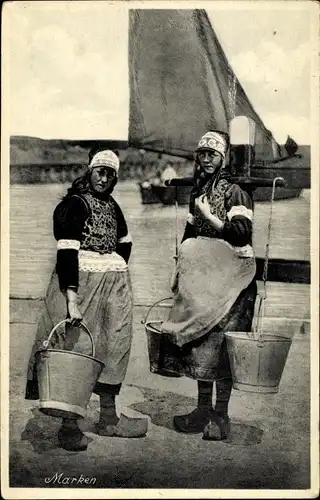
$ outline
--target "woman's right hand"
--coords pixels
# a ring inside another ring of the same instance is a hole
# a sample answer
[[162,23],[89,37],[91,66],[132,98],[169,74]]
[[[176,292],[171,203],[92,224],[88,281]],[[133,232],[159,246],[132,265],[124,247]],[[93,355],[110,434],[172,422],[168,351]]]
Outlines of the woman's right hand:
[[202,216],[206,219],[210,218],[211,214],[210,204],[209,204],[207,196],[204,194],[195,199],[195,207],[196,209],[200,214]]
[[71,288],[68,288],[66,293],[67,297],[67,301],[68,315],[70,319],[72,325],[76,326],[80,326],[79,325],[83,317],[78,308],[77,299],[78,301],[77,291],[70,287]]
[[68,301],[67,305],[68,309],[68,314],[72,325],[75,326],[79,326],[83,318],[83,317],[80,311],[79,311],[77,303],[73,301]]

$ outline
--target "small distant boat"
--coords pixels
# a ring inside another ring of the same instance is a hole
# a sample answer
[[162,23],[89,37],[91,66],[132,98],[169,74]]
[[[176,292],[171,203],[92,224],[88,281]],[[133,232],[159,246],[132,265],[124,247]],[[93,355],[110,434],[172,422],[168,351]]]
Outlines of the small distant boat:
[[[276,200],[280,200],[296,198],[300,196],[302,189],[296,188],[285,188],[277,187],[274,198]],[[267,187],[261,187],[256,189],[253,193],[253,200],[260,202],[269,202],[271,198],[271,193],[272,189]]]

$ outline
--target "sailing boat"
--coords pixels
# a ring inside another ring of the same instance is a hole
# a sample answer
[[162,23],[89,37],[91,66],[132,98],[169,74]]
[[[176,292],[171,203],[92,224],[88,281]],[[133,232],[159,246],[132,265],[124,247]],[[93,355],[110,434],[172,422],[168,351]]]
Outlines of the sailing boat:
[[[205,10],[141,9],[129,11],[129,68],[130,90],[129,145],[143,150],[164,153],[184,158],[192,158],[197,139],[208,130],[213,129],[229,132],[232,121],[240,117],[246,117],[253,126],[251,132],[251,140],[247,144],[233,145],[231,153],[234,161],[231,167],[234,174],[249,177],[254,166],[265,167],[282,161],[281,149],[253,107],[232,69],[208,18]],[[175,189],[171,186],[163,186],[140,183],[142,201],[148,203],[156,202],[173,203],[175,198]],[[278,198],[300,195],[301,187],[293,187],[290,191],[277,189]],[[179,187],[181,195],[177,195],[178,203],[188,203],[188,187]],[[269,188],[259,187],[260,196],[269,198]],[[297,148],[289,146],[287,159],[296,154]],[[291,172],[286,169],[286,181]],[[296,143],[290,138],[291,146]]]

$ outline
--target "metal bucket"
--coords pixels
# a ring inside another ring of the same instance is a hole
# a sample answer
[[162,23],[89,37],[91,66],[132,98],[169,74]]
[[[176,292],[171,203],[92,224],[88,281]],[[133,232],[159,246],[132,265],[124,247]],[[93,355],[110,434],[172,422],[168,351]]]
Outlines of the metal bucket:
[[75,352],[48,348],[52,336],[59,326],[70,320],[63,320],[53,328],[47,340],[43,342],[42,350],[37,351],[36,355],[39,391],[39,407],[40,411],[47,415],[72,419],[84,418],[86,414],[86,409],[94,387],[105,365],[100,361],[95,358],[95,348],[92,334],[84,323],[79,324],[89,336],[91,343],[91,356]]
[[292,341],[291,338],[266,333],[262,334],[257,337],[251,332],[226,332],[225,334],[234,388],[248,392],[265,393],[277,393],[279,390],[279,385]]
[[169,370],[164,367],[164,354],[167,342],[162,334],[161,329],[162,320],[158,320],[148,321],[149,316],[153,308],[157,305],[166,300],[172,299],[169,296],[168,298],[162,299],[158,301],[150,307],[148,311],[145,320],[141,322],[145,325],[145,329],[147,336],[147,340],[150,372],[160,375],[168,377],[173,377],[177,378],[182,376],[180,374]]

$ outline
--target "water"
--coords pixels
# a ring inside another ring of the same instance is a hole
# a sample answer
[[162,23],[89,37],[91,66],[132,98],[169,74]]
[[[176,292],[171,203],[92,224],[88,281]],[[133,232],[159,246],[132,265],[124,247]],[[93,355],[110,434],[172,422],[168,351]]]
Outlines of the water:
[[[10,295],[16,297],[44,297],[50,274],[55,263],[56,243],[52,234],[52,213],[60,197],[65,193],[67,186],[60,184],[44,185],[12,185],[10,195]],[[176,214],[174,206],[150,205],[142,205],[137,184],[128,181],[118,184],[114,193],[115,198],[121,205],[133,238],[133,250],[130,264],[135,304],[151,304],[162,297],[171,296],[169,285],[174,266]],[[296,199],[275,202],[273,215],[274,225],[272,232],[270,258],[310,260],[310,219],[309,215],[310,203],[308,193]],[[264,256],[270,203],[256,203],[255,210],[254,237],[254,246],[257,256]],[[181,239],[188,210],[188,206],[180,206],[178,210],[177,224],[178,240]]]

